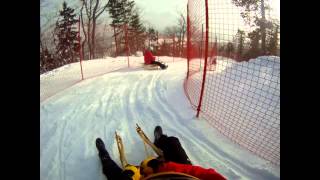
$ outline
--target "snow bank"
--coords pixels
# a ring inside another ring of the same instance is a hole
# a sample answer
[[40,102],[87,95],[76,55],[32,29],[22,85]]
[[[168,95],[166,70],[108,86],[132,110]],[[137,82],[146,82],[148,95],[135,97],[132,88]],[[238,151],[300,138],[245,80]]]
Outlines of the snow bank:
[[202,107],[204,112],[203,116],[215,127],[217,128],[228,137],[252,151],[276,163],[280,163],[280,61],[279,57],[271,56],[263,56],[256,59],[252,59],[247,62],[236,62],[228,59],[217,60],[217,71],[209,71],[207,75],[204,98]]

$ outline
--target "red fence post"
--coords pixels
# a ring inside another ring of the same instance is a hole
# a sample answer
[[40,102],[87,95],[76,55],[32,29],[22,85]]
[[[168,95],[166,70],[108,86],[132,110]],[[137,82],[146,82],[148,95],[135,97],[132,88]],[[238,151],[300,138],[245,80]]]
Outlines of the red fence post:
[[208,41],[209,29],[208,12],[208,0],[205,0],[206,22],[206,32],[205,30],[206,35],[205,44],[205,60],[203,76],[201,91],[199,102],[197,110],[197,116],[196,114],[197,119],[199,117],[199,113],[201,109],[203,94],[205,85],[206,75],[207,64],[208,50]]
[[189,66],[190,54],[189,50],[190,52],[190,43],[189,45],[190,41],[190,24],[189,20],[190,22],[189,17],[189,6],[187,3],[187,80],[189,76]]
[[175,34],[173,34],[173,41],[172,46],[173,52],[172,53],[173,57],[173,61],[174,63],[174,59],[175,51],[174,53],[175,49]]
[[118,50],[117,43],[117,37],[116,39],[117,36],[116,31],[116,27],[117,26],[113,25],[114,32],[115,46],[116,50],[116,54],[115,54],[117,58],[118,54]]
[[199,49],[200,55],[200,69],[201,71],[201,67],[202,55],[202,50],[203,46],[202,48],[203,40],[203,23],[202,26],[201,34],[200,47],[200,51]]
[[81,74],[82,80],[84,80],[82,66],[82,51],[81,44],[80,29],[80,15],[79,17],[78,30],[79,30],[78,34],[79,48],[80,62]]
[[127,24],[125,24],[125,37],[126,51],[127,55],[128,69],[130,67],[129,60],[129,54],[128,50],[129,52],[128,44],[127,29]]

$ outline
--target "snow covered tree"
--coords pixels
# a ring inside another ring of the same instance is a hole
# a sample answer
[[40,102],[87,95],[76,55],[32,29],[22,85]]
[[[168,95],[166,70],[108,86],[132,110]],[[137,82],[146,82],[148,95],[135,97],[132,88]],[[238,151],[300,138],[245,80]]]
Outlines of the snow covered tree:
[[60,17],[56,23],[55,34],[56,37],[55,40],[57,42],[56,49],[57,58],[59,59],[59,66],[77,61],[77,55],[79,47],[79,44],[77,40],[78,34],[77,28],[76,25],[78,21],[76,18],[76,14],[74,13],[74,9],[68,7],[66,2],[63,2],[63,9],[59,12],[60,16]]

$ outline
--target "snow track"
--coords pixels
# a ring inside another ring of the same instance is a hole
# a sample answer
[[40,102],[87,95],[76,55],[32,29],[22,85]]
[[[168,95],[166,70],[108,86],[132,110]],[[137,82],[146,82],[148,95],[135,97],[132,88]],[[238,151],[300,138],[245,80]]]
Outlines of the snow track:
[[207,122],[195,118],[195,113],[192,109],[183,91],[183,83],[186,73],[186,61],[180,61],[169,65],[168,70],[146,71],[141,68],[130,69],[126,71],[123,70],[86,80],[61,92],[41,103],[40,108],[40,133],[41,137],[40,142],[40,178],[54,180],[70,180],[107,179],[103,176],[101,166],[95,146],[95,139],[100,136],[105,142],[107,149],[116,162],[120,165],[117,147],[114,135],[115,129],[122,136],[128,163],[139,164],[145,157],[144,145],[134,129],[137,122],[148,136],[153,140],[153,130],[156,125],[162,125],[165,134],[178,137],[190,158],[194,164],[214,168],[229,179],[279,179],[279,168],[272,165],[234,144],[209,126]]

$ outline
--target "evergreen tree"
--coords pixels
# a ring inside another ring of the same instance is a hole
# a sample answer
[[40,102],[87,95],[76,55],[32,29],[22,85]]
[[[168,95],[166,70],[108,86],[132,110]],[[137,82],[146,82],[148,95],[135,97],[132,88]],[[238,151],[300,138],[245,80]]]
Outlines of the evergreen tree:
[[231,55],[234,51],[234,47],[233,43],[229,42],[228,43],[226,49],[227,54],[230,58]]
[[223,55],[225,50],[225,45],[221,45],[218,51],[218,53]]
[[58,57],[59,61],[59,66],[77,61],[76,57],[77,57],[76,53],[78,53],[79,45],[77,37],[78,37],[78,33],[76,25],[78,21],[76,18],[76,14],[74,13],[74,9],[68,7],[66,2],[63,2],[63,9],[59,12],[61,19],[59,18],[57,22],[56,21],[55,36],[56,36],[55,41],[57,41],[56,49],[56,53]]
[[126,24],[130,23],[132,20],[132,16],[136,15],[135,14],[134,10],[133,9],[135,4],[134,1],[126,0],[121,0],[121,4],[123,4],[123,8],[122,19],[123,17],[122,21]]
[[[237,6],[242,8],[241,16],[242,16],[246,23],[252,26],[258,26],[260,30],[261,50],[260,52],[263,54],[266,52],[266,35],[267,27],[266,27],[269,22],[266,19],[265,14],[265,10],[267,10],[271,8],[269,6],[265,4],[264,0],[232,0],[233,3]],[[255,15],[251,16],[251,12],[255,12]],[[259,46],[260,44],[256,44]]]
[[111,17],[112,21],[110,25],[113,26],[118,26],[124,24],[125,19],[124,19],[123,15],[125,10],[124,9],[124,1],[122,0],[109,0],[107,6],[110,17]]
[[40,74],[41,74],[45,72],[49,71],[55,68],[56,68],[55,62],[53,56],[49,51],[47,47],[45,47],[40,53]]
[[149,45],[150,47],[151,45],[151,43],[157,41],[157,35],[156,30],[152,27],[151,26],[148,30]]
[[238,50],[237,54],[238,52],[238,57],[241,59],[243,55],[244,47],[245,32],[239,29],[238,28],[237,36],[238,40],[237,44],[238,42]]
[[268,45],[268,51],[269,51],[271,55],[279,55],[277,54],[278,46],[278,41],[279,29],[279,25],[275,25],[275,26],[272,32],[271,31],[271,35]]
[[[124,29],[128,30],[128,25],[129,19],[128,17],[132,10],[133,2],[129,3],[128,4],[128,0],[109,0],[107,7],[112,21],[110,25],[114,28],[114,34],[116,49],[116,55],[118,55],[118,52],[122,53],[126,51],[125,47],[126,45],[126,39],[129,35],[127,31]],[[127,42],[129,46],[130,46],[128,42]]]
[[[145,36],[145,28],[141,22],[138,11],[134,8],[135,4],[134,1],[126,0],[109,0],[107,7],[109,11],[110,17],[113,19],[110,25],[114,27],[114,32],[115,42],[117,47],[124,47],[124,45],[120,45],[126,42],[132,51],[136,51],[144,46]],[[125,28],[127,30],[124,32]],[[118,50],[121,52],[122,50]]]
[[143,48],[145,43],[146,37],[145,33],[146,29],[143,25],[140,20],[139,14],[138,14],[137,10],[135,10],[132,15],[130,19],[129,25],[130,29],[132,32],[130,37],[129,37],[132,42],[136,46],[132,46],[135,47],[134,51],[136,51]]
[[162,44],[160,45],[159,54],[159,55],[166,56],[170,55],[170,47],[168,43],[164,40]]
[[147,30],[148,39],[149,43],[148,46],[153,48],[155,50],[157,49],[158,33],[153,27],[149,27],[148,32]]
[[260,55],[261,53],[261,49],[259,47],[259,41],[261,38],[261,36],[260,29],[258,28],[253,31],[249,33],[248,32],[248,36],[250,40],[250,46],[249,46],[250,48],[246,55],[246,58],[254,58]]

